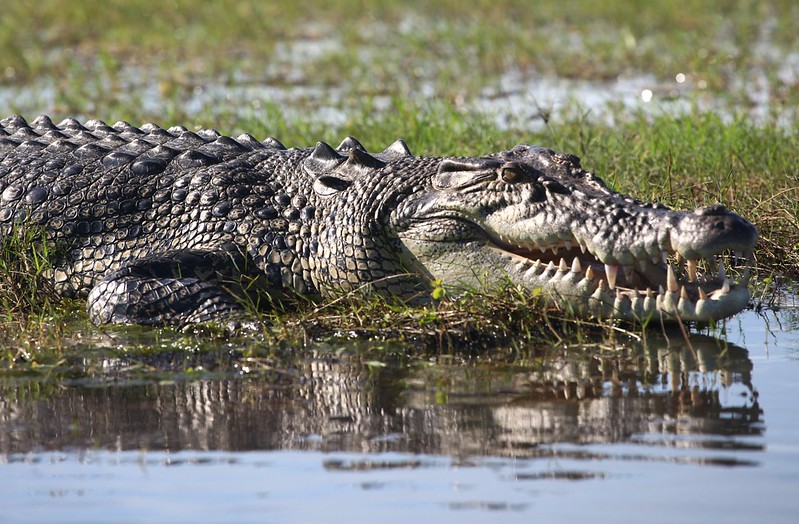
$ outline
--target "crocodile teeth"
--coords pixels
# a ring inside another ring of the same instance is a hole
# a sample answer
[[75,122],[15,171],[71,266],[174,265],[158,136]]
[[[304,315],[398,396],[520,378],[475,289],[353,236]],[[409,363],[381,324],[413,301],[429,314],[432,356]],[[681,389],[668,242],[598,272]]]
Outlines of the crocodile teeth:
[[569,270],[569,267],[566,262],[564,258],[561,258],[559,264],[559,270],[565,272]]
[[586,270],[585,274],[585,278],[590,281],[594,279],[594,271],[590,265],[589,265]]
[[667,265],[667,287],[668,291],[677,293],[679,289],[675,273],[671,265]]
[[633,266],[629,265],[623,265],[622,268],[623,269],[623,273],[628,281],[628,283],[634,274],[635,270]]
[[707,293],[700,287],[698,289],[699,294],[699,298],[702,300],[706,300],[708,297]]
[[573,272],[577,273],[582,272],[582,267],[579,258],[575,257],[572,264],[571,268],[572,272]]
[[729,279],[724,278],[722,286],[711,294],[711,298],[718,298],[725,295],[729,294],[731,289]]
[[610,289],[615,289],[619,265],[605,264],[605,271],[608,283]]
[[697,275],[697,266],[698,262],[694,259],[687,259],[687,266],[688,278],[689,282],[695,282]]

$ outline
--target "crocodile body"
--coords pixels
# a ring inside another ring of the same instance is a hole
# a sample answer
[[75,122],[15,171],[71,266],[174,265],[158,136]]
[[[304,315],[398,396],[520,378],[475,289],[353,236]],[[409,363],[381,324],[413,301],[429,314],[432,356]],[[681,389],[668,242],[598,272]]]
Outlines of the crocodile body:
[[757,235],[751,223],[719,206],[681,212],[637,201],[612,191],[598,177],[582,169],[577,157],[527,145],[477,158],[416,157],[401,140],[379,153],[369,154],[358,141],[348,137],[336,149],[322,142],[311,148],[289,150],[273,138],[260,141],[247,134],[231,138],[210,130],[192,132],[182,127],[163,128],[67,119],[57,125],[43,116],[29,123],[16,115],[0,121],[0,234],[9,234],[17,223],[44,229],[50,241],[64,247],[51,275],[59,293],[87,298],[90,317],[97,323],[179,324],[224,319],[241,310],[241,294],[276,303],[289,296],[330,297],[366,289],[412,301],[429,299],[433,281],[439,278],[448,289],[496,288],[509,284],[543,292],[553,305],[585,315],[643,321],[654,316],[704,321],[726,317],[743,309],[750,299],[746,279],[736,283],[722,265],[712,270],[703,262],[729,251],[750,259]]

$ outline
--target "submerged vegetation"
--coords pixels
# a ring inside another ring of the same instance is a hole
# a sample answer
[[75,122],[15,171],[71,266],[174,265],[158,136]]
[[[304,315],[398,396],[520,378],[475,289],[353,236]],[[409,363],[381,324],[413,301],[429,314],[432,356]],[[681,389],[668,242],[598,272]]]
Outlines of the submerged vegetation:
[[[315,2],[172,2],[20,1],[5,7],[0,24],[0,113],[51,114],[56,121],[68,116],[216,128],[227,133],[248,132],[258,137],[275,136],[291,147],[355,136],[370,149],[380,149],[400,137],[418,154],[468,155],[506,149],[519,142],[536,143],[576,154],[615,190],[682,209],[721,203],[752,221],[759,230],[757,301],[767,305],[787,279],[799,277],[799,137],[793,131],[799,99],[799,58],[794,47],[799,11],[793,1],[616,2],[611,5],[585,0],[570,3],[568,13],[562,3],[504,0],[489,2],[368,2],[338,0],[321,9]],[[352,297],[290,311],[264,313],[256,332],[263,343],[226,342],[226,350],[259,362],[311,340],[337,340],[364,337],[409,342],[433,352],[455,347],[476,349],[533,342],[550,346],[598,329],[593,324],[560,322],[559,313],[545,310],[510,288],[500,296],[467,295],[413,310],[375,298]],[[21,230],[3,240],[0,262],[0,344],[8,348],[0,357],[12,369],[30,369],[33,362],[61,363],[60,353],[45,348],[94,346],[121,347],[113,330],[94,330],[75,304],[53,299],[46,274],[51,254],[36,232]],[[214,328],[204,327],[195,334],[162,334],[174,342],[162,351],[184,351],[184,337],[203,336],[219,351]],[[151,341],[139,345],[124,336],[126,355],[136,347],[141,356],[159,346]],[[548,79],[564,89],[541,97],[534,87]],[[593,96],[614,89],[621,94],[618,100]],[[188,345],[201,353],[206,344],[193,337]],[[598,330],[612,339],[617,329],[606,326]]]

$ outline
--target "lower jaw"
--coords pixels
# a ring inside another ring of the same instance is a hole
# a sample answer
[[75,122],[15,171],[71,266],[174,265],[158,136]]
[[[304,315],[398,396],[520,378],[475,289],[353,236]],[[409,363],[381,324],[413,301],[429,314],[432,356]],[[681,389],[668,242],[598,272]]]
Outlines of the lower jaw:
[[666,291],[662,294],[657,294],[653,297],[639,296],[632,299],[622,296],[613,297],[611,294],[605,293],[598,296],[592,295],[588,301],[588,308],[593,316],[639,322],[644,322],[651,319],[661,319],[667,321],[686,321],[709,322],[722,319],[733,315],[746,308],[751,298],[748,288],[737,285],[721,298],[700,299],[696,301],[680,297],[678,293]]
[[682,296],[680,292],[664,291],[652,291],[646,292],[608,288],[606,282],[586,279],[584,274],[556,270],[539,275],[540,286],[531,285],[541,289],[556,307],[581,316],[589,315],[593,317],[605,319],[616,319],[634,322],[646,322],[653,319],[668,321],[687,321],[710,322],[731,316],[746,308],[751,298],[747,285],[732,285],[726,294],[713,293],[707,299],[694,299]]

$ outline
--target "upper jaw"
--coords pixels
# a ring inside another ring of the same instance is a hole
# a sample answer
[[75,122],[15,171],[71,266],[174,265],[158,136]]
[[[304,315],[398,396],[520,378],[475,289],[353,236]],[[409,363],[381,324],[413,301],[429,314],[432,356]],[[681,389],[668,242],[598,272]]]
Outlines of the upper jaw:
[[578,306],[600,316],[633,320],[642,320],[656,314],[674,319],[709,321],[729,316],[746,307],[750,297],[748,289],[756,232],[750,223],[730,213],[735,219],[737,229],[725,239],[717,236],[701,246],[698,241],[680,244],[671,240],[679,236],[679,231],[667,230],[644,249],[620,251],[597,249],[582,237],[574,235],[567,239],[540,243],[515,241],[501,235],[490,235],[490,241],[496,248],[509,254],[516,268],[531,287],[541,287],[558,296],[561,301],[569,302],[569,293],[581,295],[573,300]]

